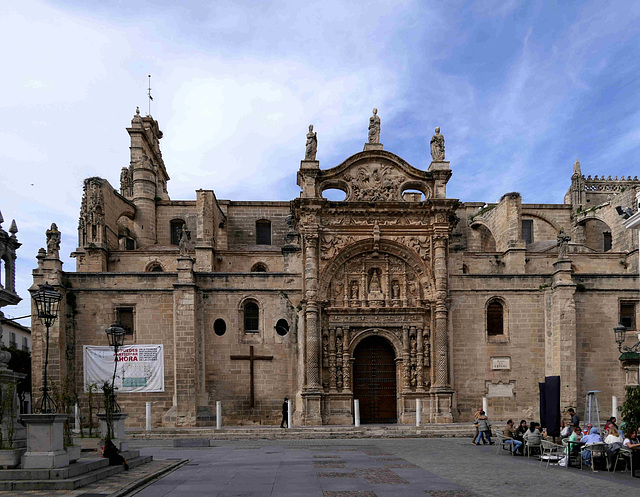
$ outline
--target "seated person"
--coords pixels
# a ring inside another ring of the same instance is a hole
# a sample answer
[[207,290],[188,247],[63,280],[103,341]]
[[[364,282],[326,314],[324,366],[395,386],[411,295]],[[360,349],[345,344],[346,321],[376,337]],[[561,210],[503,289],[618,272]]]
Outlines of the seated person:
[[522,441],[516,439],[517,431],[513,424],[513,420],[509,419],[506,426],[503,431],[504,436],[507,440],[503,443],[512,445],[511,451],[513,455],[517,454],[523,445]]
[[521,421],[516,431],[516,439],[522,441],[524,440],[524,435],[527,431],[528,430],[528,426],[526,420],[521,420]]
[[119,465],[124,465],[124,469],[126,470],[130,469],[127,462],[115,445],[110,439],[105,442],[103,453],[103,457],[108,458],[110,466]]
[[613,426],[617,431],[618,427],[616,423],[617,420],[616,417],[612,417],[607,420],[604,430],[606,432],[608,432],[610,427]]
[[629,430],[626,434],[626,437],[623,442],[624,446],[631,449],[635,449],[640,448],[640,441],[637,436],[637,431],[632,429],[633,430]]
[[[590,430],[589,434],[584,436],[581,441],[586,445],[590,445],[596,443],[603,443],[602,439],[597,428],[593,427]],[[583,449],[581,453],[584,462],[587,467],[591,466],[591,451],[589,450]]]
[[[583,437],[582,431],[579,426],[573,427],[573,432],[569,438],[569,442],[580,442]],[[569,454],[569,449],[571,446],[571,453],[575,453],[579,452],[579,446],[576,444],[569,444],[565,450],[565,453]]]
[[612,466],[614,457],[619,450],[623,443],[623,437],[619,433],[615,425],[611,424],[609,427],[609,433],[606,437],[604,441],[608,446],[606,454],[607,456],[607,467],[608,469]]
[[529,429],[523,436],[524,440],[528,446],[540,446],[542,437],[542,435],[538,428],[540,424],[533,421],[530,424]]
[[561,420],[561,424],[560,427],[561,429],[560,434],[561,438],[569,438],[572,432],[572,428],[573,427],[568,424],[566,424],[564,420]]

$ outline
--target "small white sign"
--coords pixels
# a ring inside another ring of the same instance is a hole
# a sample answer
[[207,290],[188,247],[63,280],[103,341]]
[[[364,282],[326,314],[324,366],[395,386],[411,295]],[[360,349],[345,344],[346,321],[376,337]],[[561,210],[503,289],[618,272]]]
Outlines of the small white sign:
[[492,370],[510,370],[510,357],[492,357],[491,360],[491,364]]

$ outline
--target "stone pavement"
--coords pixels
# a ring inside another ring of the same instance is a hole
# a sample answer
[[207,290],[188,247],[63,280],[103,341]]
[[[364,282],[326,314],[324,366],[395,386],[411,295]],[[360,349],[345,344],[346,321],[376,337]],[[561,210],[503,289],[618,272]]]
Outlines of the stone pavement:
[[[141,454],[152,454],[156,465],[175,463],[177,459],[190,459],[187,464],[161,478],[127,493],[136,478],[136,469],[96,484],[71,492],[0,492],[0,496],[20,497],[25,496],[121,497],[134,494],[138,497],[198,497],[205,496],[286,497],[293,496],[316,497],[398,497],[423,495],[429,497],[510,497],[521,496],[586,497],[593,496],[638,497],[640,493],[640,478],[631,478],[628,472],[612,474],[602,471],[594,474],[589,470],[540,465],[537,460],[510,456],[503,450],[496,456],[496,446],[472,446],[469,439],[385,439],[365,440],[357,439],[216,441],[216,447],[196,447],[174,448],[153,446],[142,448]],[[150,474],[151,468],[140,467]]]
[[172,449],[152,447],[141,450],[157,457],[176,457],[189,458],[191,462],[137,493],[135,497],[195,497],[206,496],[287,497],[291,496],[320,497],[397,497],[422,495],[436,497],[491,497],[528,496],[581,497],[613,495],[620,497],[640,495],[640,478],[631,478],[628,472],[613,474],[553,466],[546,468],[534,459],[509,456],[506,452],[496,455],[496,446],[473,446],[468,439],[378,439],[374,440],[343,440],[217,441],[217,447]]

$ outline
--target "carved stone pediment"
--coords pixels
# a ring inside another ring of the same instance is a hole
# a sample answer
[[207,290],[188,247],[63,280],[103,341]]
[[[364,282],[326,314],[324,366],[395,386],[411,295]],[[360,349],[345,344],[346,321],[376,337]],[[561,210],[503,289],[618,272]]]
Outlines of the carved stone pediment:
[[396,155],[382,150],[362,152],[351,157],[341,164],[331,169],[319,172],[317,178],[320,192],[329,189],[338,189],[344,191],[346,195],[345,201],[363,201],[367,202],[390,201],[403,201],[403,192],[409,190],[416,190],[423,193],[425,199],[431,198],[434,185],[434,180],[428,172],[419,170],[413,167]]

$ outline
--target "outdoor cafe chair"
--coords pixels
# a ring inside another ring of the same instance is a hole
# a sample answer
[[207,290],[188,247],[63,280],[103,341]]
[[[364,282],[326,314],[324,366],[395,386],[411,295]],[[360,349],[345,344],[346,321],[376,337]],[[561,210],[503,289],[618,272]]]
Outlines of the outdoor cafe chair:
[[629,465],[632,477],[634,475],[633,462],[633,453],[631,449],[623,445],[616,454],[616,456],[613,471],[616,471],[618,461],[621,456],[624,459],[629,461]]
[[591,468],[593,472],[597,472],[595,468],[596,462],[598,460],[604,459],[605,463],[605,466],[607,466],[606,455],[607,448],[607,444],[603,443],[591,443],[593,444],[588,444],[582,447],[582,450],[585,450],[591,453]]
[[580,470],[582,467],[583,460],[581,454],[581,446],[579,441],[570,441],[567,439],[563,439],[562,442],[565,447],[565,454],[568,456],[566,468],[572,466],[572,462],[576,463],[575,466],[577,466],[579,461]]
[[532,444],[527,441],[525,441],[524,452],[527,457],[530,457],[531,453],[531,449],[537,449],[538,453],[541,453],[541,444]]
[[547,469],[551,461],[556,464],[565,456],[564,451],[564,447],[547,440],[542,439],[541,442],[541,446],[540,465],[543,461],[547,461]]

